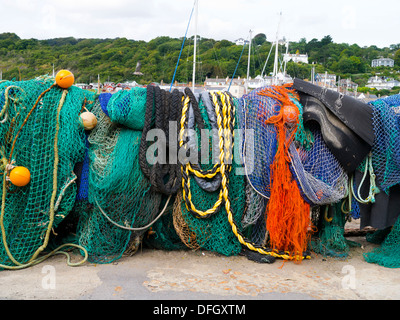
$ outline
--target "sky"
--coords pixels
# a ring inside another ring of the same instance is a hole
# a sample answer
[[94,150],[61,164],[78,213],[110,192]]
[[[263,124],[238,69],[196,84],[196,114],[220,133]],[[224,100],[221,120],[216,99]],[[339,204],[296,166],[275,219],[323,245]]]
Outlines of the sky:
[[275,41],[279,27],[279,38],[285,38],[290,41],[299,41],[302,37],[309,41],[315,38],[319,40],[329,34],[335,43],[359,44],[360,47],[374,45],[381,48],[400,43],[400,0],[373,1],[369,0],[333,0],[329,1],[315,0],[279,0],[198,0],[198,15],[193,15],[189,25],[189,19],[196,0],[50,0],[0,0],[1,17],[0,22],[0,32],[13,32],[23,39],[48,39],[62,37],[89,38],[111,38],[124,37],[128,39],[149,41],[159,36],[167,36],[175,38],[183,37],[188,27],[187,35],[192,36],[197,31],[198,36],[220,40],[224,39],[233,41],[239,38],[249,39],[251,33],[253,37],[259,33],[267,34],[267,41]]

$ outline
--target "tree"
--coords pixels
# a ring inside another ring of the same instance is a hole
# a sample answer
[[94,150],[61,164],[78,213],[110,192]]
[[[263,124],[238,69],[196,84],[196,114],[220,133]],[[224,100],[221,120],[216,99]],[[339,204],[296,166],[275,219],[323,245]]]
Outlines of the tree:
[[267,38],[265,34],[264,33],[260,33],[256,35],[253,40],[256,46],[257,45],[262,45],[265,41],[266,43]]
[[400,49],[399,49],[395,52],[394,57],[394,61],[396,66],[400,66]]
[[321,46],[325,46],[331,43],[333,43],[333,40],[331,36],[329,35],[325,36],[321,41],[320,40]]

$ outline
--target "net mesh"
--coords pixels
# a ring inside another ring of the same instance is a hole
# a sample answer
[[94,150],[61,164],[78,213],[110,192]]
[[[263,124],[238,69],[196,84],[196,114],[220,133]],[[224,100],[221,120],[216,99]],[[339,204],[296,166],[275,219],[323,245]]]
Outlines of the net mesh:
[[345,238],[344,229],[347,219],[347,215],[342,210],[342,202],[323,206],[317,208],[318,212],[317,224],[318,232],[312,240],[311,245],[313,251],[327,257],[328,256],[338,258],[345,258],[349,255],[350,247],[358,245],[354,242],[350,241]]
[[[237,255],[245,250],[228,218],[230,211],[238,231],[259,248],[271,246],[271,232],[268,228],[268,211],[271,197],[274,159],[280,146],[277,126],[268,121],[280,112],[283,104],[272,97],[260,94],[267,88],[257,89],[239,99],[231,98],[233,109],[230,119],[224,114],[224,125],[231,123],[230,129],[243,129],[233,135],[232,163],[226,166],[227,190],[231,210],[227,211],[225,198],[221,196],[222,182],[210,189],[210,185],[218,181],[219,174],[202,178],[189,171],[188,180],[182,180],[182,187],[168,195],[156,188],[144,173],[140,161],[140,149],[143,133],[157,124],[157,117],[161,117],[166,124],[177,110],[178,127],[184,101],[189,97],[192,102],[188,112],[193,116],[186,123],[196,134],[195,149],[209,160],[215,160],[221,152],[217,135],[211,133],[203,140],[201,128],[213,132],[216,128],[215,100],[200,93],[195,100],[186,90],[181,104],[172,110],[173,104],[170,96],[161,91],[164,114],[150,113],[149,127],[145,130],[148,89],[140,87],[97,95],[93,92],[73,86],[64,90],[55,85],[52,77],[41,77],[27,81],[5,81],[0,83],[0,144],[2,181],[0,267],[25,266],[61,243],[74,243],[95,263],[109,263],[118,259],[124,254],[135,253],[142,242],[152,248],[165,250],[204,249],[228,256]],[[311,243],[312,250],[320,254],[337,257],[346,257],[353,243],[344,238],[344,228],[347,215],[343,211],[342,201],[348,194],[348,176],[324,143],[318,123],[302,123],[302,107],[294,94],[290,100],[299,110],[293,142],[288,146],[290,174],[294,179],[303,200],[312,206],[312,210],[322,210],[315,222],[319,228]],[[372,102],[376,140],[372,150],[372,163],[379,184],[389,195],[390,187],[399,184],[400,156],[399,152],[400,96],[393,96]],[[370,236],[368,240],[380,244],[379,248],[364,255],[366,261],[393,268],[400,267],[399,249],[400,223],[399,218],[394,226]],[[9,173],[16,165],[29,168],[31,176],[30,184],[19,188],[9,181]],[[97,125],[92,131],[85,131],[78,116],[86,109],[97,116]],[[200,219],[190,207],[187,197],[189,188],[193,207],[205,212],[220,202],[215,213]],[[215,161],[198,164],[196,171],[211,172],[217,167]],[[349,213],[354,218],[361,218],[357,201],[353,197]],[[278,216],[278,222],[285,232],[290,232],[290,226],[284,225],[283,218]],[[166,178],[164,166],[163,173],[151,179]],[[219,98],[226,95],[221,92],[215,92]],[[182,175],[187,167],[182,162]]]
[[390,187],[400,183],[400,94],[383,99],[378,99],[370,103],[373,109],[373,125],[375,136],[375,140],[372,149],[372,163],[377,180],[380,186],[385,192],[389,192]]
[[[96,128],[92,130],[88,138],[90,144],[89,151],[90,164],[89,169],[88,200],[90,204],[89,209],[82,212],[78,227],[79,241],[80,245],[86,248],[91,262],[102,263],[108,263],[120,258],[124,252],[137,249],[143,235],[148,229],[147,225],[158,215],[162,195],[152,192],[150,183],[142,173],[139,163],[139,149],[142,133],[140,129],[144,122],[145,98],[145,91],[132,90],[133,92],[120,91],[112,96],[107,105],[107,110],[109,115],[122,114],[127,116],[118,116],[113,122],[102,110],[98,103],[92,111],[97,115],[98,121]],[[135,130],[125,125],[127,124],[137,129]],[[140,96],[132,99],[136,95]],[[123,101],[128,104],[120,103]]]
[[346,196],[348,185],[348,176],[340,164],[329,150],[322,137],[321,131],[316,123],[311,122],[306,125],[313,137],[313,141],[312,145],[309,149],[303,148],[296,148],[293,143],[290,147],[290,152],[292,167],[291,167],[298,182],[305,199],[311,203],[317,205],[321,205],[335,203],[339,201]]
[[[225,206],[221,205],[217,211],[212,215],[206,218],[201,219],[197,217],[189,210],[186,202],[181,193],[177,198],[174,209],[174,225],[183,243],[188,247],[192,249],[202,248],[206,250],[213,251],[226,256],[238,255],[241,250],[241,245],[236,236],[232,231],[232,227],[228,220]],[[245,194],[244,175],[238,174],[237,170],[241,165],[232,160],[232,165],[229,175],[229,195],[234,219],[238,224],[239,229],[241,229],[241,220],[245,204]],[[213,207],[220,196],[220,188],[213,192],[204,190],[192,174],[190,178],[190,187],[192,203],[198,210],[205,211]],[[212,130],[209,117],[204,102],[200,98],[199,105],[200,112],[205,125],[204,126],[206,130]],[[212,140],[212,135],[210,133],[208,143],[208,159],[213,159],[214,152],[213,147],[218,148],[218,143]],[[200,129],[196,126],[197,138],[197,145],[200,151],[202,144],[207,142],[201,140],[201,134]],[[211,160],[210,163],[202,163],[200,168],[204,171],[211,170],[215,165]],[[239,144],[235,141],[232,149],[239,148]],[[237,99],[232,99],[233,103],[237,108]]]
[[[295,139],[289,148],[291,160],[290,167],[303,195],[304,199],[312,204],[320,205],[338,202],[347,194],[348,176],[335,157],[331,153],[323,140],[318,125],[312,122],[303,125],[302,118],[302,106],[296,98],[292,96],[292,102],[299,108],[299,119]],[[266,88],[259,88],[241,97],[238,112],[238,116],[241,127],[247,135],[249,130],[253,133],[254,144],[243,141],[242,157],[247,169],[247,177],[256,192],[268,198],[270,197],[271,171],[265,168],[270,168],[273,162],[277,145],[275,125],[266,123],[265,121],[277,113],[281,107],[278,100],[260,94]]]
[[[365,260],[370,263],[374,263],[388,268],[400,268],[400,219],[398,218],[395,224],[388,235],[388,230],[379,231],[377,236],[375,234],[375,242],[378,238],[383,239],[382,232],[384,237],[386,233],[387,234],[383,241],[379,247],[374,249],[370,252],[364,254]],[[368,240],[372,242],[372,238]]]
[[[83,107],[90,109],[94,101],[94,94],[75,87],[64,90],[54,84],[54,79],[47,77],[42,77],[27,81],[5,81],[0,84],[1,115],[2,123],[0,127],[0,150],[3,162],[2,169],[2,186],[3,192],[1,218],[2,237],[0,241],[0,264],[8,266],[17,266],[32,263],[46,248],[53,230],[67,217],[74,205],[77,191],[74,169],[75,164],[83,160],[85,152],[85,133],[78,119]],[[30,181],[28,185],[21,187],[14,186],[8,179],[12,166],[23,166],[30,171]]]
[[[400,139],[400,95],[395,95],[382,99],[378,99],[370,103],[373,109],[373,124],[376,138],[372,149],[372,153],[371,157],[373,170],[376,176],[378,186],[390,196],[390,188],[400,183],[400,147],[399,143]],[[375,263],[382,266],[390,268],[400,268],[400,220],[398,217],[395,225],[391,228],[387,228],[383,230],[377,230],[375,233],[368,236],[366,240],[381,246],[364,255],[365,260],[370,263]],[[358,169],[362,172],[368,169],[363,166]]]

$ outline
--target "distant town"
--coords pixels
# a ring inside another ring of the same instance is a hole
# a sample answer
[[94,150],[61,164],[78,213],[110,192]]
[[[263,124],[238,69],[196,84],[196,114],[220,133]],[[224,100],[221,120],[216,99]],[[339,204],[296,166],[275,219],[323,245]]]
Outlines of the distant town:
[[[259,87],[271,85],[279,83],[288,83],[293,81],[293,78],[289,76],[286,72],[279,72],[276,77],[270,76],[258,76],[254,78],[249,77],[249,79],[240,77],[234,78],[208,78],[201,84],[196,83],[194,87],[195,91],[201,91],[205,90],[210,91],[215,90],[228,91],[234,96],[239,98],[250,91]],[[361,100],[367,101],[376,100],[378,96],[368,93],[358,92],[358,84],[354,82],[349,78],[345,79],[341,79],[337,75],[326,72],[324,73],[315,73],[310,75],[310,79],[304,79],[318,85],[344,94],[349,95]],[[88,83],[90,84],[78,83],[75,85],[83,89],[94,90],[98,92],[105,92],[114,93],[121,90],[128,90],[135,86],[142,86],[135,81],[130,82],[116,83],[107,81],[103,83],[98,82]],[[400,87],[400,82],[390,77],[376,75],[375,77],[370,77],[366,86],[368,88],[373,88],[379,90],[391,90],[396,87]],[[285,54],[283,61],[308,64],[308,54]],[[162,81],[159,83],[152,83],[166,89],[193,87],[191,82],[185,83],[179,83],[176,81],[171,85]],[[389,58],[379,58],[372,61],[372,68],[384,66],[385,67],[394,67],[394,60]]]

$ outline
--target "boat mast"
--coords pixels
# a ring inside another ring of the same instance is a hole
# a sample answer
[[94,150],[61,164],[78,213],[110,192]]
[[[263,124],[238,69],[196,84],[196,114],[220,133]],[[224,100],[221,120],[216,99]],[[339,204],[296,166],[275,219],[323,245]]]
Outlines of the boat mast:
[[287,40],[286,45],[286,59],[284,59],[284,69],[283,74],[285,78],[286,76],[286,72],[288,59],[289,45],[289,43],[290,45],[289,40]]
[[282,12],[280,12],[280,18],[276,35],[276,42],[275,47],[276,45],[275,52],[275,57],[273,73],[273,81],[275,85],[277,84],[278,64],[278,49],[279,35],[280,27],[282,16]]
[[198,14],[198,0],[195,0],[195,32],[194,45],[194,49],[193,66],[192,85],[192,90],[194,93],[195,85],[195,80],[196,64],[196,60],[197,42],[197,32]]
[[251,52],[252,36],[252,30],[250,30],[249,33],[250,37],[249,44],[248,63],[247,69],[247,73],[246,88],[246,94],[248,91],[249,76],[250,66],[250,58]]

